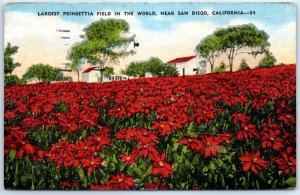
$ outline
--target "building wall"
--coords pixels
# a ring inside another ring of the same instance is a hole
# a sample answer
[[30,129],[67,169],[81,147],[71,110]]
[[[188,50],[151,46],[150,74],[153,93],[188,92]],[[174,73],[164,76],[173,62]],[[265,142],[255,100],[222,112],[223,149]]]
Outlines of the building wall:
[[[183,74],[183,70],[184,68],[185,75],[195,75],[196,73],[197,72],[193,70],[198,68],[198,65],[201,60],[197,57],[194,58],[186,62],[180,63],[179,63],[175,65],[178,71],[180,76],[184,75]],[[203,74],[207,73],[207,69],[206,67],[206,71],[202,72],[202,74]]]
[[[85,82],[89,83],[98,82],[100,81],[100,75],[99,71],[91,71],[87,73],[82,73],[82,81]],[[103,82],[107,82],[121,80],[127,80],[130,78],[126,75],[112,75],[108,77],[104,77],[103,80]]]

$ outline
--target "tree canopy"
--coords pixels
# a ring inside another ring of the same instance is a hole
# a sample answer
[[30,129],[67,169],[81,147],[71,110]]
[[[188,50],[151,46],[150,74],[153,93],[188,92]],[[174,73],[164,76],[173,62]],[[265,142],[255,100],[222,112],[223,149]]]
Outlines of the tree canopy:
[[124,74],[125,74],[129,76],[134,76],[145,77],[146,72],[148,72],[152,74],[154,76],[174,76],[178,75],[178,73],[175,67],[171,66],[173,65],[164,64],[162,60],[156,57],[152,57],[147,60],[134,62],[130,63],[130,65],[125,69]]
[[18,48],[20,47],[16,46],[12,46],[11,43],[8,42],[4,52],[4,73],[5,75],[12,74],[13,70],[17,67],[21,65],[20,63],[14,62],[13,58],[12,56],[18,52]]
[[270,44],[268,41],[269,35],[265,31],[257,29],[256,25],[249,23],[251,24],[246,24],[234,26],[230,26],[226,28],[222,28],[215,31],[214,34],[215,36],[219,37],[221,44],[221,49],[226,55],[228,59],[230,71],[234,70],[233,69],[233,61],[236,56],[244,53],[256,56],[256,55],[265,53]]
[[253,24],[249,23],[249,24],[238,25],[234,26],[230,26],[226,28],[222,28],[218,29],[211,34],[200,41],[196,48],[196,52],[202,57],[208,60],[211,66],[211,70],[213,70],[215,60],[221,53],[225,53],[227,57],[230,71],[234,70],[233,69],[233,62],[236,56],[243,54],[249,54],[254,56],[268,52],[268,48],[271,44],[268,42],[269,36],[265,31],[257,29],[257,27]]
[[196,53],[207,60],[209,62],[211,70],[211,72],[213,72],[214,66],[215,61],[220,54],[221,52],[221,45],[220,38],[214,35],[209,35],[202,40],[200,42],[196,47]]
[[86,61],[94,65],[98,64],[100,69],[100,81],[103,82],[103,72],[105,68],[108,64],[118,62],[119,58],[134,54],[135,53],[133,50],[127,51],[126,47],[127,48],[130,43],[134,41],[135,36],[129,36],[129,25],[126,20],[120,19],[101,19],[94,22],[87,26],[84,30],[83,41],[74,44],[71,48],[68,55],[69,59],[72,61],[71,65],[71,69],[78,71],[83,60],[88,60]]
[[70,80],[70,78],[65,78],[61,72],[53,67],[47,64],[40,64],[42,63],[33,65],[27,69],[26,73],[23,75],[23,79],[24,79],[27,81],[34,79],[36,79],[39,81],[45,82],[58,81]]
[[104,73],[104,77],[108,77],[114,74],[114,68],[112,67],[106,67],[103,73]]

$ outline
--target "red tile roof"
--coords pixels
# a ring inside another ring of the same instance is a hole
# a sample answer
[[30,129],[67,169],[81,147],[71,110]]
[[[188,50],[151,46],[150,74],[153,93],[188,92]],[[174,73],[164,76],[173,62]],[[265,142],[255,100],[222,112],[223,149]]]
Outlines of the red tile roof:
[[98,67],[94,66],[92,67],[90,67],[84,70],[82,73],[88,73],[95,69],[96,68]]
[[194,56],[189,56],[185,57],[177,58],[167,62],[169,64],[174,64],[186,62],[196,57],[196,55],[192,55]]

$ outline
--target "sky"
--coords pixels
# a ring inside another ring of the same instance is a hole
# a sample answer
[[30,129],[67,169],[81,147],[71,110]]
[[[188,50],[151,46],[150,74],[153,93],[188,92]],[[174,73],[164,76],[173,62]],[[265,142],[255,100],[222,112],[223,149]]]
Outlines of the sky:
[[[193,2],[195,3],[74,3],[70,4],[66,3],[15,3],[9,4],[4,7],[4,48],[8,41],[13,45],[19,46],[19,51],[14,57],[15,61],[19,62],[23,65],[17,68],[14,73],[20,76],[25,73],[26,69],[33,64],[42,63],[50,64],[55,67],[64,67],[64,63],[68,62],[67,57],[67,52],[71,45],[82,40],[78,35],[83,34],[82,29],[92,22],[102,18],[119,18],[124,19],[130,24],[130,34],[136,34],[136,40],[141,45],[135,49],[132,44],[127,49],[134,49],[137,54],[125,58],[121,58],[118,64],[111,64],[117,71],[123,69],[132,61],[146,60],[152,56],[161,58],[164,62],[180,57],[195,55],[195,48],[202,39],[212,33],[219,28],[224,28],[229,26],[252,23],[256,25],[258,29],[266,31],[270,35],[269,42],[271,43],[270,50],[274,55],[278,63],[296,63],[296,8],[294,4],[288,3],[215,3]],[[252,68],[257,65],[262,56],[255,58],[248,56],[238,56],[234,62],[234,69],[237,69],[241,60],[245,59]],[[212,15],[218,11],[241,11],[246,12],[255,11],[255,14],[231,15]],[[92,12],[94,15],[77,16],[63,15],[63,12]],[[59,12],[59,16],[40,16],[38,15],[45,12]],[[139,16],[137,13],[141,11],[146,11],[151,13],[155,11],[156,15]],[[192,11],[206,11],[209,15],[192,15]],[[97,16],[97,12],[111,12],[111,16]],[[161,15],[162,10],[169,12],[174,11],[174,15]],[[57,32],[55,29],[68,29],[71,33]],[[188,11],[189,15],[177,15],[178,11]],[[124,16],[124,11],[129,12],[133,12],[133,15]],[[224,55],[219,58],[218,63],[223,60],[227,63]],[[121,16],[114,16],[114,12],[121,12]],[[62,39],[61,36],[67,36],[71,39]],[[83,69],[88,66],[84,64]]]

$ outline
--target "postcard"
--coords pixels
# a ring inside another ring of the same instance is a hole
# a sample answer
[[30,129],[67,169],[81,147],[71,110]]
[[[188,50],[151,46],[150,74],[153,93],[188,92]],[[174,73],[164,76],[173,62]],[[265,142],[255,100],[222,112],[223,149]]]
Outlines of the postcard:
[[295,189],[296,185],[296,6],[292,3],[274,3],[167,2],[143,3],[139,2],[97,3],[31,3],[6,3],[4,10],[4,183],[6,190],[209,190]]

